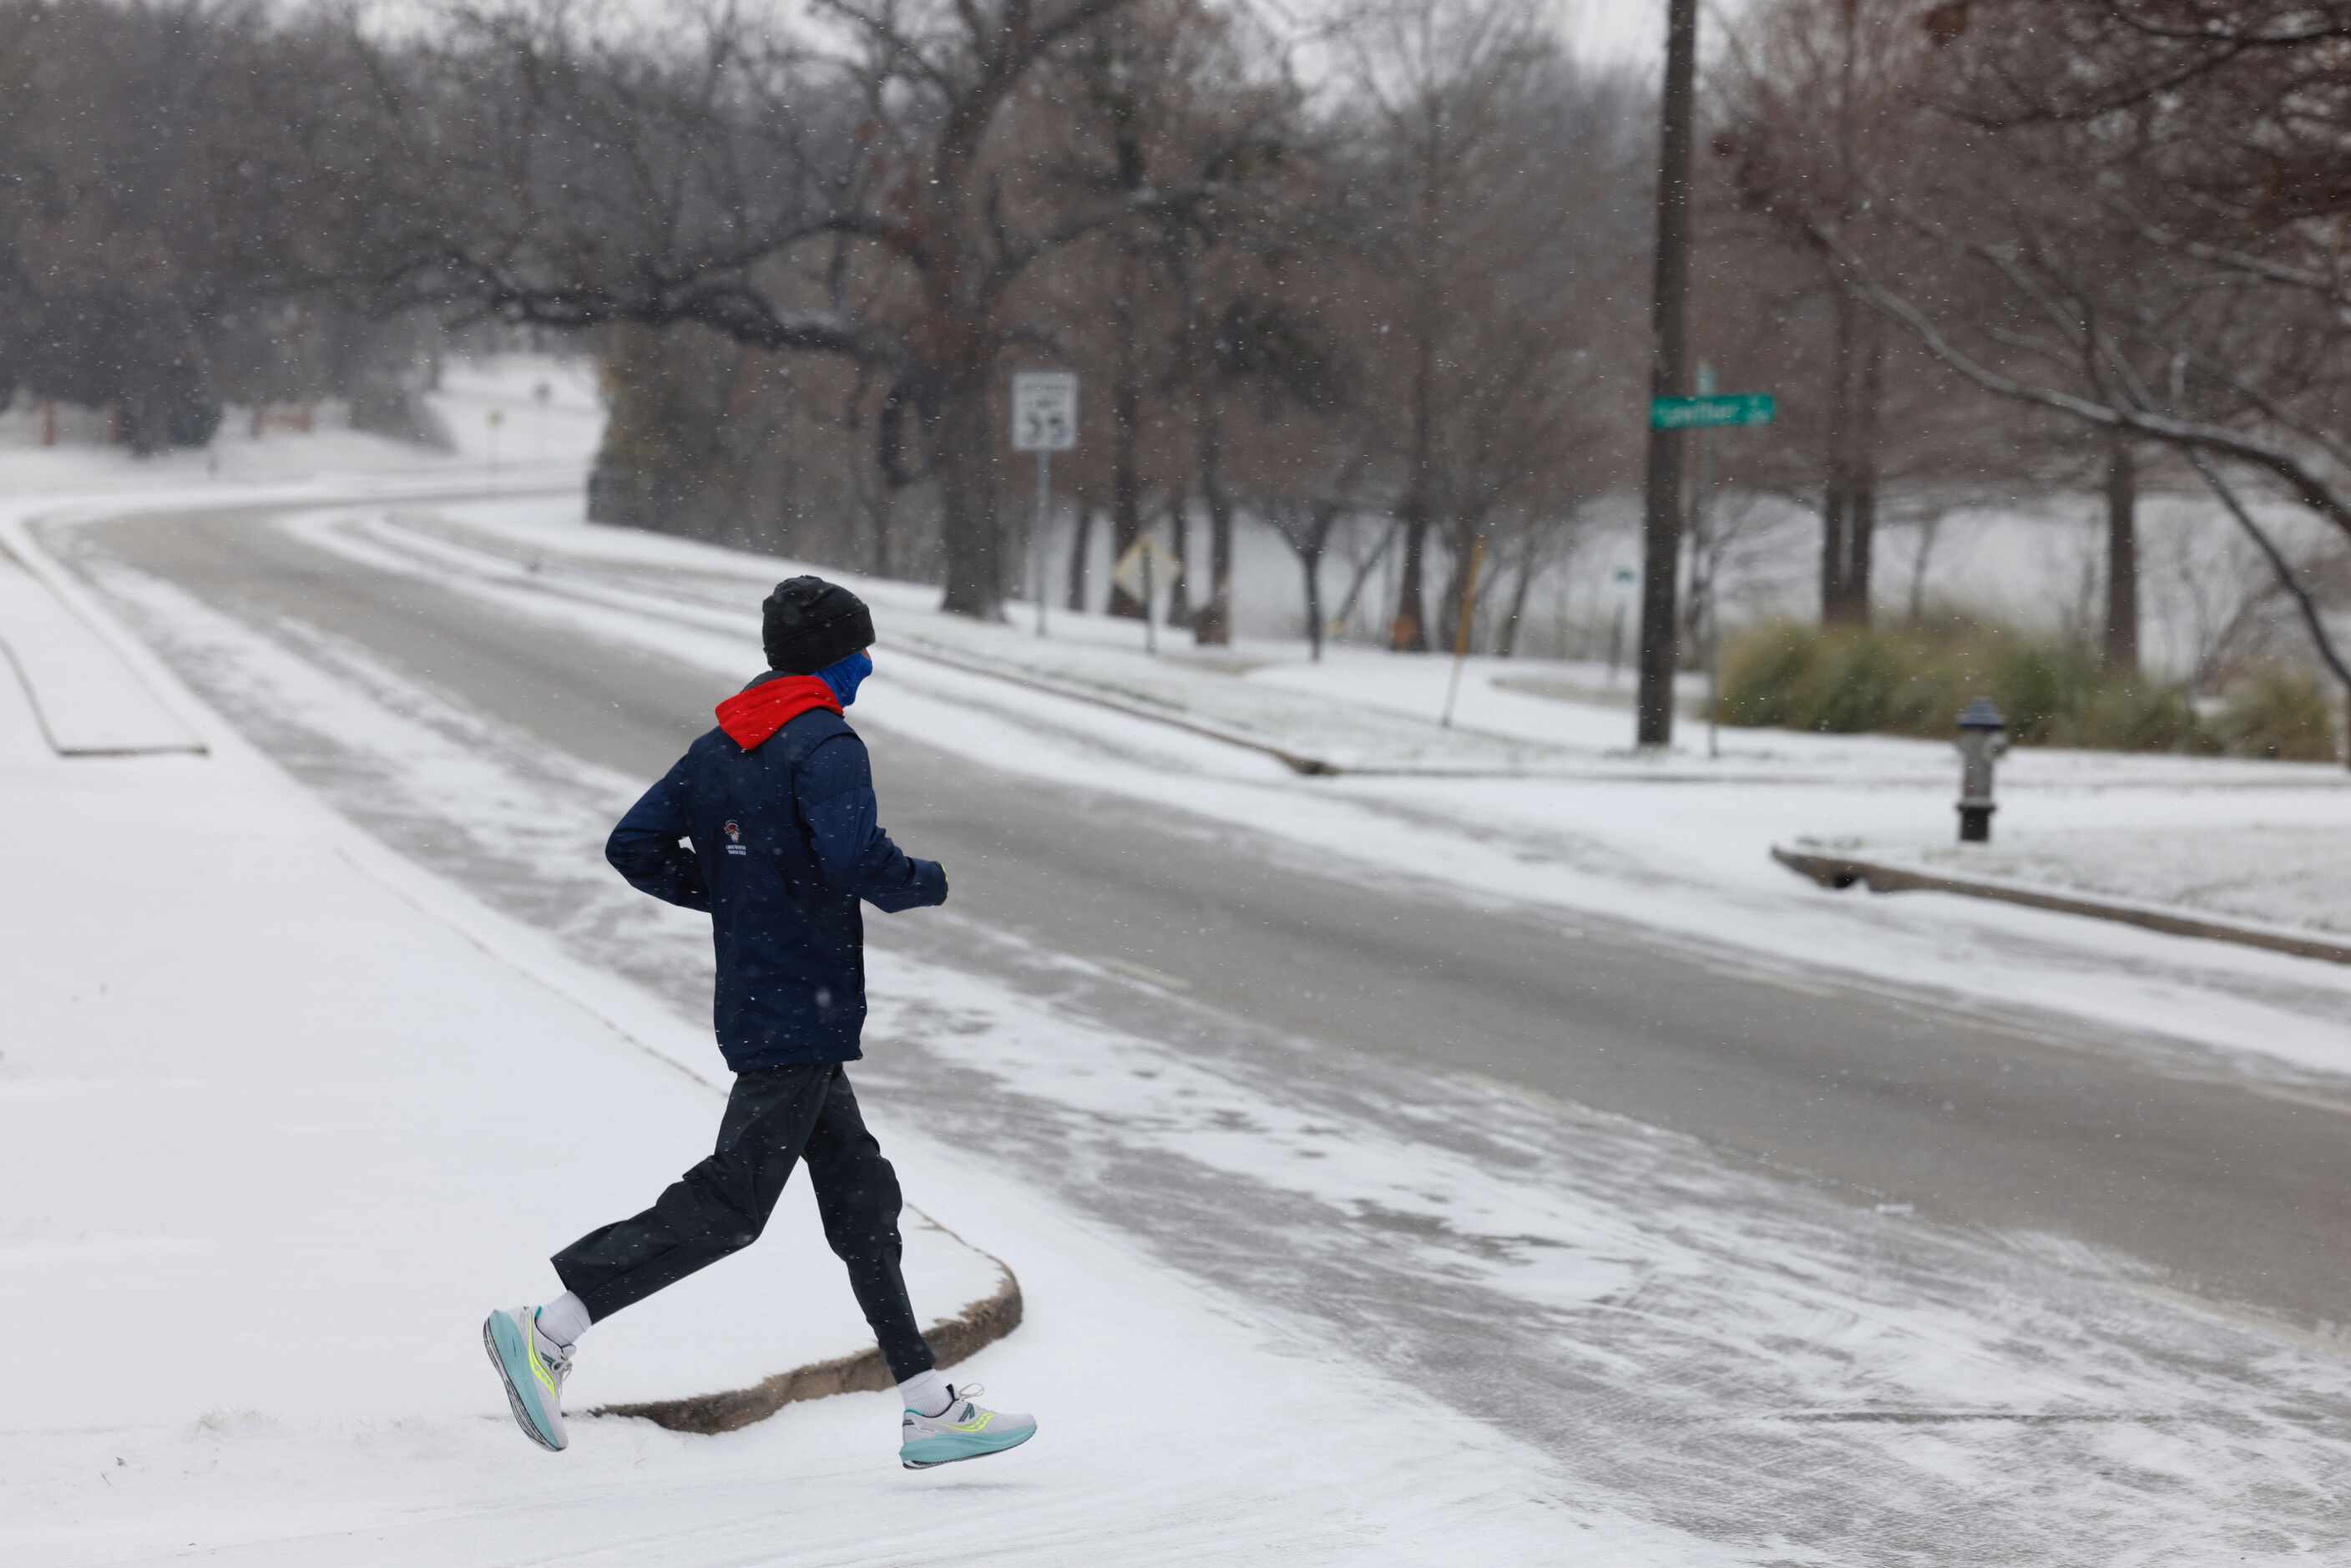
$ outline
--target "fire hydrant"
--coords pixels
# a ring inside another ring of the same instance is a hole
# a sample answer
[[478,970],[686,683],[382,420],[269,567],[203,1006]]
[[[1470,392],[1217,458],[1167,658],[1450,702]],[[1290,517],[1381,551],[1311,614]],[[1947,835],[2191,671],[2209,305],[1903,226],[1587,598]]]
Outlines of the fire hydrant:
[[1978,697],[1957,718],[1959,736],[1956,743],[1963,759],[1960,798],[1958,803],[1960,842],[1989,842],[1992,817],[1997,808],[1994,800],[1994,762],[2010,748],[2005,718],[1989,698]]

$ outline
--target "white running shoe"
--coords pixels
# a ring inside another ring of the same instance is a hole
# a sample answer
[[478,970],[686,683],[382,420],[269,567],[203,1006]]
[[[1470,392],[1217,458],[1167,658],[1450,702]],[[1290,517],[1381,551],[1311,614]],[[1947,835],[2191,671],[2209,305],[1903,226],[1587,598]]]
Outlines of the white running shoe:
[[1001,1452],[1023,1444],[1035,1435],[1038,1424],[1030,1415],[992,1411],[974,1402],[984,1387],[975,1383],[967,1385],[949,1385],[950,1401],[945,1412],[930,1416],[910,1408],[903,1416],[901,1458],[904,1469],[920,1469]]
[[537,1307],[494,1311],[483,1323],[483,1343],[493,1364],[498,1371],[516,1422],[532,1440],[549,1450],[560,1451],[569,1445],[560,1408],[561,1386],[573,1364],[569,1347],[549,1357],[542,1353],[536,1327]]

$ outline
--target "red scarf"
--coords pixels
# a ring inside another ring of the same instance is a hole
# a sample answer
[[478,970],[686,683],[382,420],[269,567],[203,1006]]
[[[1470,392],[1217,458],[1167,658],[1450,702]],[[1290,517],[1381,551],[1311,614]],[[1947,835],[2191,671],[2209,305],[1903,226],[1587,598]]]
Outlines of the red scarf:
[[753,750],[769,739],[791,720],[816,708],[841,714],[841,706],[828,684],[814,676],[783,676],[749,688],[718,704],[715,713],[722,729],[746,751]]

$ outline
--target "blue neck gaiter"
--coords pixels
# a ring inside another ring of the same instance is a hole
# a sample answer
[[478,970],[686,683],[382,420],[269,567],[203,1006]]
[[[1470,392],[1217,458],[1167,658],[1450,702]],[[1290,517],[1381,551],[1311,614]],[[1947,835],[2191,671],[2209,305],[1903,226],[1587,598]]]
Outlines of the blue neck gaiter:
[[861,651],[814,673],[826,683],[844,708],[853,704],[859,685],[872,672],[873,664],[868,653]]

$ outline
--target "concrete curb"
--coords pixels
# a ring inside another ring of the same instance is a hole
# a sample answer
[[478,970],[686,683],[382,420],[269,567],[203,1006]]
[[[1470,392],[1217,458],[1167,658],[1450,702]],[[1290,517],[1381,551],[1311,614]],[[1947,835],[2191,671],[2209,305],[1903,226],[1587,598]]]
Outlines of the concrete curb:
[[[767,1418],[789,1404],[852,1392],[879,1392],[894,1387],[894,1380],[877,1346],[857,1354],[814,1364],[771,1375],[751,1387],[672,1399],[595,1407],[590,1416],[641,1417],[668,1429],[700,1435],[714,1435],[739,1429]],[[987,1253],[1003,1275],[997,1291],[924,1331],[941,1368],[951,1366],[1009,1334],[1023,1321],[1024,1301],[1016,1275],[999,1260]]]
[[2162,934],[2224,942],[2298,956],[2351,966],[2351,943],[2280,927],[2272,927],[2197,915],[2158,905],[2139,904],[2003,881],[1950,876],[1839,853],[1774,845],[1770,852],[1775,861],[1826,888],[1842,889],[1859,883],[1878,894],[1915,891],[1942,892],[2133,925]]
[[1102,708],[1272,758],[1303,777],[1335,777],[1353,770],[1322,758],[1239,735],[1198,720],[1154,709],[1068,684],[1045,679],[1025,672],[1015,673],[971,660],[920,635],[902,634],[892,638],[891,648],[912,651],[915,656],[944,667]]
[[166,702],[108,636],[59,584],[47,558],[37,549],[26,551],[11,548],[6,528],[0,527],[0,569],[16,569],[38,593],[46,593],[68,620],[86,629],[96,646],[110,655],[137,690],[155,704],[160,715],[183,732],[183,739],[118,745],[97,745],[70,742],[60,737],[41,690],[26,663],[6,637],[0,637],[0,658],[13,673],[44,742],[53,756],[65,759],[117,758],[167,755],[209,756],[209,748],[192,726]]

